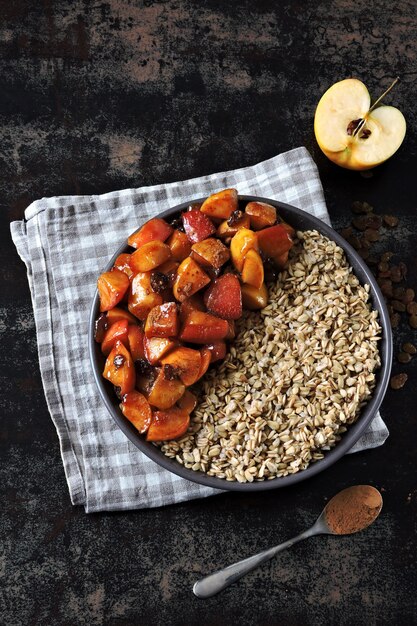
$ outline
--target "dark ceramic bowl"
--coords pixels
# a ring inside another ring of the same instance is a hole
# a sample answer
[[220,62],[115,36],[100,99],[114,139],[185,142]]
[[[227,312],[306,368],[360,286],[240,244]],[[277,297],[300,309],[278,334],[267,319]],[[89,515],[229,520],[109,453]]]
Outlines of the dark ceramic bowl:
[[[374,417],[383,399],[389,381],[392,359],[392,335],[388,311],[381,292],[373,275],[357,252],[335,231],[320,220],[299,209],[268,198],[241,195],[238,200],[243,204],[252,201],[262,201],[275,206],[284,220],[288,221],[297,230],[306,230],[315,229],[337,243],[345,252],[347,259],[361,283],[368,283],[370,287],[372,306],[378,310],[380,323],[382,327],[382,339],[380,343],[381,367],[377,374],[377,383],[373,396],[364,409],[355,424],[352,425],[333,449],[325,453],[324,458],[311,464],[308,468],[295,474],[270,480],[248,483],[229,482],[224,479],[209,476],[205,473],[188,469],[163,454],[160,449],[145,440],[122,414],[112,385],[102,377],[105,359],[102,354],[99,346],[94,340],[94,323],[99,313],[99,300],[97,290],[92,303],[89,324],[89,351],[95,380],[104,403],[117,424],[129,439],[147,456],[166,469],[186,479],[214,488],[239,491],[262,491],[292,485],[308,478],[328,468],[344,455],[354,445],[364,432]],[[159,217],[169,219],[187,208],[189,201],[161,213]],[[118,255],[129,250],[127,244],[123,243],[103,270],[108,272]],[[192,202],[203,202],[203,198]]]

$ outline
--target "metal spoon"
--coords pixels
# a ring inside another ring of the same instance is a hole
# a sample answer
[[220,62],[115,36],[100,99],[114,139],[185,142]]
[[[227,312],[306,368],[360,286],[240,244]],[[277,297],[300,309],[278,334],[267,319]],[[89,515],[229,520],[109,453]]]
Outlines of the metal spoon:
[[[312,527],[290,540],[233,564],[203,578],[195,583],[193,587],[194,594],[200,598],[207,598],[216,594],[235,582],[250,571],[274,557],[277,553],[295,544],[304,539],[321,534],[339,535],[355,533],[369,526],[379,516],[383,503],[382,496],[378,490],[370,486],[357,485],[341,491],[330,500]],[[351,506],[355,504],[364,506],[367,514],[366,519],[362,519],[359,526],[358,521],[353,520],[347,523],[346,515],[352,512]],[[330,517],[330,512],[334,513]]]

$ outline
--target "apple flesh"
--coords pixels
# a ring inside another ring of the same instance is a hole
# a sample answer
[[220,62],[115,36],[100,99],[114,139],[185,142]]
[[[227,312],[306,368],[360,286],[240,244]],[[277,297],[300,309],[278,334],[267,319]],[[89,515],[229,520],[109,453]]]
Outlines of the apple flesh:
[[[405,119],[401,112],[395,107],[382,105],[369,112],[371,105],[371,98],[365,85],[357,79],[346,79],[336,83],[327,90],[319,101],[315,114],[314,127],[315,135],[320,148],[330,160],[342,167],[354,170],[365,170],[373,168],[385,161],[395,153],[402,144],[406,131],[406,124]],[[362,119],[364,123],[359,132],[355,133],[357,126]]]

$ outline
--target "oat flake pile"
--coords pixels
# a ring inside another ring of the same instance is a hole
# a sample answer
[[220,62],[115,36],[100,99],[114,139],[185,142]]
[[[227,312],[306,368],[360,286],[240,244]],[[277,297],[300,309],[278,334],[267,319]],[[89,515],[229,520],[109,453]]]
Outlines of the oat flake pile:
[[188,433],[179,440],[160,444],[162,451],[188,468],[231,481],[248,482],[284,476],[303,470],[313,461],[323,458],[325,450],[332,448],[349,425],[356,421],[361,409],[370,397],[375,385],[375,371],[380,365],[378,345],[381,335],[377,312],[370,309],[368,286],[361,286],[348,264],[342,249],[317,231],[297,232],[298,242],[292,251],[287,269],[281,273],[276,284],[270,286],[270,304],[260,312],[248,313],[237,323],[237,336],[223,364],[209,372],[199,390],[199,402],[194,412]]

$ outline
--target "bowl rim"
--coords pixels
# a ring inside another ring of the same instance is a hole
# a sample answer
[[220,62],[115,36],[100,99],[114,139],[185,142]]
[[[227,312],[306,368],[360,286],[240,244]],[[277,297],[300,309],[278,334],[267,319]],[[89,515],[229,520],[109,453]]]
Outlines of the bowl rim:
[[[381,291],[372,273],[364,261],[349,243],[330,226],[315,216],[294,206],[274,199],[252,195],[238,194],[238,200],[244,202],[264,202],[308,220],[311,225],[308,229],[315,229],[332,240],[343,249],[355,274],[359,269],[367,279],[360,284],[370,284],[370,296],[373,308],[378,310],[380,323],[382,330],[382,339],[379,345],[381,360],[377,383],[371,399],[366,405],[355,423],[351,425],[334,448],[324,451],[324,458],[312,463],[304,470],[285,476],[266,480],[241,483],[207,475],[206,473],[185,468],[174,459],[168,457],[157,447],[143,438],[123,415],[120,409],[110,399],[109,383],[104,380],[97,360],[98,346],[94,339],[94,324],[99,312],[99,296],[96,288],[90,310],[88,333],[88,348],[95,381],[104,404],[117,425],[133,444],[150,459],[165,469],[183,478],[198,484],[225,491],[259,491],[287,487],[312,477],[330,467],[346,454],[359,439],[374,418],[383,400],[390,378],[393,351],[392,332],[388,310]],[[206,197],[180,203],[153,216],[164,219],[172,217],[192,204],[197,204],[205,201]],[[101,272],[109,271],[119,254],[127,251],[129,247],[125,240]]]

